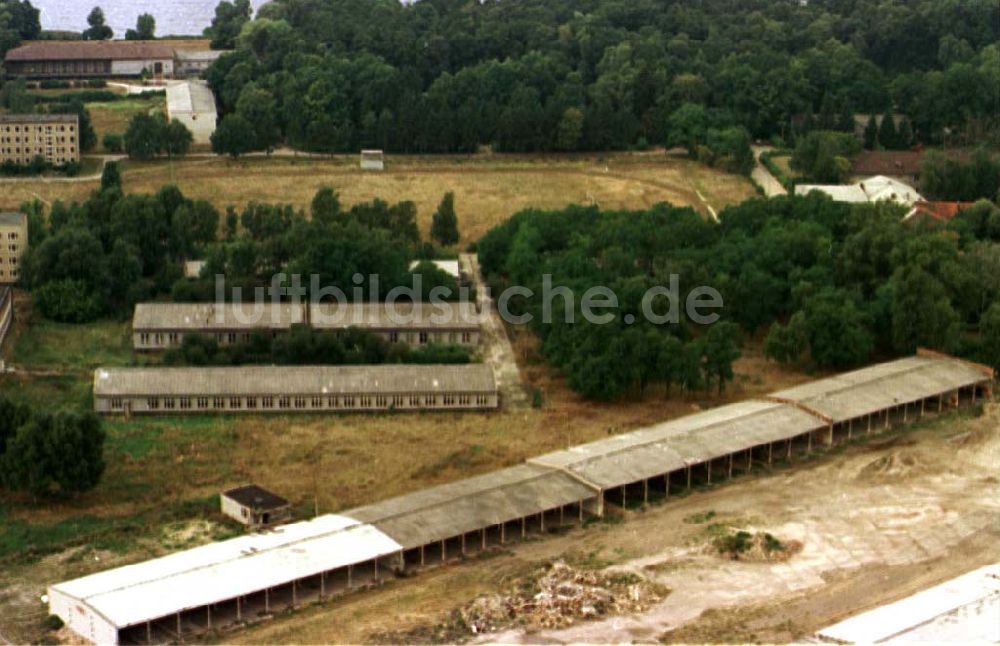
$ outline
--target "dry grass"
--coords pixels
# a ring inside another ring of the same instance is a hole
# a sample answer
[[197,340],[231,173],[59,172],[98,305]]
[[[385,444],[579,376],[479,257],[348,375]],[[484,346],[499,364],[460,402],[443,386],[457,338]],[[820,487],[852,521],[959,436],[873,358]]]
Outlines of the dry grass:
[[165,96],[156,96],[150,98],[121,100],[114,102],[102,102],[88,103],[86,106],[90,113],[93,127],[97,138],[99,152],[107,152],[103,147],[103,138],[106,133],[124,134],[130,121],[136,114],[145,113],[149,114],[165,111]]
[[[188,196],[211,200],[220,210],[231,204],[241,208],[249,202],[283,202],[306,208],[317,189],[325,184],[335,187],[346,205],[381,198],[389,201],[412,200],[417,204],[419,224],[426,235],[432,215],[444,192],[455,191],[462,246],[474,241],[515,212],[528,207],[561,208],[569,204],[597,204],[606,209],[640,209],[664,201],[679,205],[692,205],[704,214],[707,210],[694,191],[697,187],[716,210],[754,195],[751,185],[743,178],[714,171],[687,160],[652,154],[597,157],[488,157],[390,158],[387,173],[361,173],[354,157],[321,158],[254,158],[237,161],[215,158],[193,158],[170,165],[164,162],[127,163],[123,181],[128,192],[154,192],[167,183],[175,182]],[[83,199],[96,183],[11,183],[7,199],[11,205],[37,196],[47,201]],[[101,128],[114,130],[115,116],[101,114]]]

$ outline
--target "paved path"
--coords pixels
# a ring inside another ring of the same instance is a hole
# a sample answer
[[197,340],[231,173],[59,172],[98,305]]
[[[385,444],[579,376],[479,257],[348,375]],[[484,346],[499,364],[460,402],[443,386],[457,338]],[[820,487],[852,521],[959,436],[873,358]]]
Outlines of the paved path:
[[761,161],[760,157],[762,153],[773,150],[773,147],[767,146],[752,146],[755,162],[755,167],[752,173],[752,178],[758,185],[762,187],[767,197],[771,197],[787,195],[787,191],[781,183],[775,178]]
[[459,259],[462,270],[473,279],[476,291],[477,306],[483,315],[481,326],[484,349],[484,359],[493,369],[502,404],[506,408],[526,406],[528,402],[512,347],[505,328],[482,275],[477,256],[473,254],[461,254]]

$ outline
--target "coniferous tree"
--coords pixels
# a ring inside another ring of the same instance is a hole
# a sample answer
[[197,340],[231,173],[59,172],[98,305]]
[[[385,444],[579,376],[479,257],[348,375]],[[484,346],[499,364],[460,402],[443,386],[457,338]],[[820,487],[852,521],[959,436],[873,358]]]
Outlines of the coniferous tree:
[[433,216],[431,232],[431,237],[443,246],[448,246],[456,244],[459,239],[459,234],[457,224],[457,217],[454,206],[454,192],[447,192]]

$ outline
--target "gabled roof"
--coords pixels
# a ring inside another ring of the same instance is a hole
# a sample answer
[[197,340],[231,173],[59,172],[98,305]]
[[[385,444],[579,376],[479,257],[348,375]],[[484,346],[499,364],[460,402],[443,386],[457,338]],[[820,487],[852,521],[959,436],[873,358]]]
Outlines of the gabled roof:
[[174,51],[171,46],[155,41],[84,41],[28,41],[9,51],[4,60],[11,62],[82,60],[158,60],[173,59]]
[[120,629],[131,625],[280,585],[321,572],[368,561],[399,552],[400,545],[372,526],[338,515],[326,515],[307,521],[282,526],[268,531],[201,546],[156,559],[114,569],[54,585],[52,589],[86,603]]
[[417,547],[575,503],[596,498],[599,492],[567,474],[544,467],[528,464],[524,464],[427,489],[344,512],[348,516],[370,524],[391,537],[406,549]]
[[454,365],[391,365],[367,366],[293,366],[207,367],[98,368],[94,374],[93,391],[95,396],[143,397],[148,396],[201,397],[253,395],[257,396],[279,395],[298,396],[434,393],[472,393],[493,394],[497,390],[492,370],[484,364]]

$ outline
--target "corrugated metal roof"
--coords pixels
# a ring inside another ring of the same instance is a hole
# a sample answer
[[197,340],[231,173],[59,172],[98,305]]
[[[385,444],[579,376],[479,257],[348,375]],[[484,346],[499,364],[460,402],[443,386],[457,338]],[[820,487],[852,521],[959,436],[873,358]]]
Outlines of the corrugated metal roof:
[[193,396],[280,395],[375,394],[444,393],[495,393],[496,386],[492,370],[486,364],[464,365],[307,366],[283,367],[279,366],[150,368],[100,368],[95,371],[93,388],[95,396]]
[[248,330],[261,328],[270,329],[285,329],[304,322],[304,312],[301,305],[262,303],[189,304],[177,303],[140,303],[135,306],[133,318],[133,329],[137,331],[142,330],[199,330],[206,331],[244,329]]
[[6,53],[6,61],[57,61],[80,60],[166,60],[174,58],[173,48],[160,42],[146,41],[32,41],[24,43]]
[[598,492],[566,474],[539,466],[524,464],[483,475],[424,490],[345,512],[348,516],[372,524],[407,549],[424,545],[581,501],[595,498]]
[[51,586],[56,590],[84,602],[120,628],[171,615],[177,612],[284,584],[294,580],[399,552],[400,545],[374,527],[340,515],[326,515],[307,521],[281,526],[266,532],[206,545],[156,559],[114,569]]
[[654,477],[695,464],[760,445],[792,437],[827,426],[825,422],[791,405],[774,402],[749,401],[724,406],[654,426],[534,458],[531,463],[565,470],[604,489],[612,488]]
[[[133,330],[182,330],[207,331],[267,329],[285,329],[305,322],[305,305],[264,303],[185,304],[181,303],[140,303],[134,307]],[[310,304],[310,325],[317,329],[342,329],[353,326],[369,329],[416,329],[473,330],[479,327],[481,317],[472,303],[421,303],[401,302],[396,304],[378,303],[330,303]]]
[[772,394],[776,398],[800,403],[829,417],[836,423],[875,413],[894,406],[934,396],[979,383],[990,378],[981,369],[962,361],[946,357],[915,356],[874,366],[805,384]]
[[481,318],[473,303],[465,302],[415,303],[409,302],[393,303],[347,303],[343,304],[323,303],[310,305],[310,324],[317,329],[336,329],[352,326],[370,329],[386,329],[429,328],[470,330],[479,328]]

